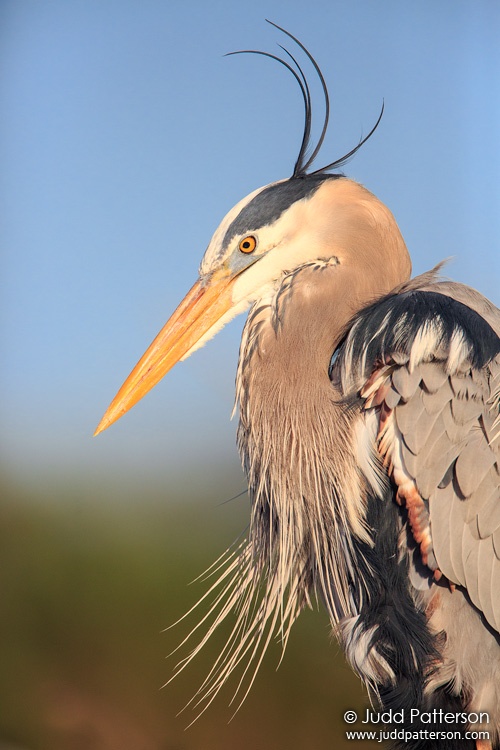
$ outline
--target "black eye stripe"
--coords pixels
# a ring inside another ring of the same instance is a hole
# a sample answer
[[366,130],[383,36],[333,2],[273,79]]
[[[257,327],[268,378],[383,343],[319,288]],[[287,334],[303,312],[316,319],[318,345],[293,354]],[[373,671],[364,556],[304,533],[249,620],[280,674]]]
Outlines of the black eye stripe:
[[273,224],[293,203],[304,198],[311,197],[324,181],[341,177],[341,175],[314,175],[298,178],[292,178],[283,182],[272,184],[266,187],[251,200],[240,212],[231,223],[226,231],[222,245],[222,250],[226,249],[234,238],[259,229],[265,226]]

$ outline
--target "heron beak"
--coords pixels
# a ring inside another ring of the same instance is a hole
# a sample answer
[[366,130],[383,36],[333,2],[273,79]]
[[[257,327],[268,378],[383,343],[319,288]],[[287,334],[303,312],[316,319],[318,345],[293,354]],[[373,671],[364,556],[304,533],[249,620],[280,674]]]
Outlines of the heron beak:
[[221,270],[213,275],[205,284],[198,279],[139,361],[121,387],[105,413],[94,434],[98,434],[107,428],[122,416],[156,385],[175,364],[189,353],[192,348],[233,305],[231,288],[234,278],[227,270]]

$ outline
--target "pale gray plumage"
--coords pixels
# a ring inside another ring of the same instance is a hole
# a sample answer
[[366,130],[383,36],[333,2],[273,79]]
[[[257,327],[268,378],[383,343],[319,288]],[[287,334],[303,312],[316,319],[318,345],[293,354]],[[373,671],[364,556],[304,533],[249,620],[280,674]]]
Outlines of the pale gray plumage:
[[[401,437],[401,448],[404,462],[422,497],[428,499],[434,551],[440,570],[451,582],[465,586],[474,603],[485,615],[491,626],[500,632],[500,585],[494,583],[500,580],[500,559],[495,553],[492,536],[500,526],[500,491],[498,479],[499,441],[491,441],[492,425],[499,407],[491,402],[492,386],[500,371],[500,358],[494,361],[480,374],[467,363],[455,374],[446,373],[445,360],[436,358],[419,364],[410,374],[407,364],[402,364],[388,376],[402,399],[396,403],[390,392],[385,401],[394,414]],[[462,538],[462,551],[459,562],[455,553],[452,560],[450,543]]]

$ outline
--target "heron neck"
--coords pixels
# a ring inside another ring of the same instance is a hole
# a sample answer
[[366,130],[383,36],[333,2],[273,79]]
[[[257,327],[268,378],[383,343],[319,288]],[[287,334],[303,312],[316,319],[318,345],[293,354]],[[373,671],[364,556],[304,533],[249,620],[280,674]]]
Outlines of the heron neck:
[[[283,493],[283,497],[269,500],[288,514],[291,502],[300,513],[307,506],[317,505],[319,494],[331,503],[331,496],[361,496],[353,467],[357,464],[351,426],[353,415],[340,406],[340,395],[328,377],[332,353],[344,334],[347,323],[356,311],[373,298],[373,289],[348,286],[333,261],[311,264],[285,277],[278,291],[267,300],[261,300],[251,309],[243,334],[237,378],[237,397],[240,407],[239,445],[251,489],[266,486],[268,492]],[[363,535],[362,514],[353,506],[346,510],[338,509],[337,518],[350,524],[352,532]]]
[[237,379],[237,395],[240,405],[239,446],[248,479],[252,503],[250,542],[262,566],[266,560],[283,590],[307,570],[312,578],[304,587],[317,585],[322,592],[331,617],[335,621],[349,611],[345,539],[353,537],[367,539],[363,490],[358,473],[352,425],[355,414],[343,408],[328,373],[331,355],[352,312],[349,305],[339,308],[337,295],[333,294],[329,272],[309,268],[291,278],[286,278],[274,298],[256,304],[250,312],[243,335]]
[[266,408],[277,399],[289,408],[298,407],[302,413],[319,398],[332,400],[332,385],[329,378],[329,368],[333,352],[345,334],[350,321],[358,311],[389,290],[382,285],[375,286],[372,275],[364,274],[356,266],[340,264],[337,258],[307,264],[284,277],[278,290],[268,297],[257,301],[250,312],[243,333],[237,381],[237,396],[240,401],[261,402]]

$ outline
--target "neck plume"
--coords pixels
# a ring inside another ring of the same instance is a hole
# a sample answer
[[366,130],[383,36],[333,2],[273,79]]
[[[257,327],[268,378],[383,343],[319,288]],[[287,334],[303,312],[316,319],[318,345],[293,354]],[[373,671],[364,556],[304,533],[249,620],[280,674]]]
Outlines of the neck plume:
[[[278,634],[285,649],[293,622],[315,594],[323,599],[333,625],[356,614],[350,594],[352,544],[371,544],[366,518],[367,489],[357,461],[355,420],[360,416],[358,407],[347,408],[329,374],[332,355],[342,340],[355,313],[405,280],[411,269],[406,248],[391,213],[364,188],[345,179],[326,181],[313,197],[328,204],[313,212],[327,218],[315,226],[315,239],[321,249],[315,260],[306,260],[293,271],[285,274],[254,303],[243,331],[235,393],[240,410],[238,444],[248,479],[252,509],[249,536],[212,567],[218,577],[209,592],[219,592],[207,618],[213,616],[205,637],[178,669],[183,669],[229,615],[234,624],[224,649],[197,695],[207,707],[239,664],[244,672],[236,691],[242,703],[249,691],[269,643]],[[310,204],[301,218],[307,227]]]

